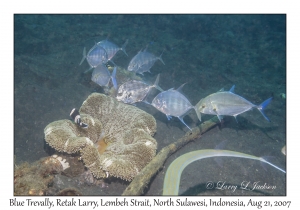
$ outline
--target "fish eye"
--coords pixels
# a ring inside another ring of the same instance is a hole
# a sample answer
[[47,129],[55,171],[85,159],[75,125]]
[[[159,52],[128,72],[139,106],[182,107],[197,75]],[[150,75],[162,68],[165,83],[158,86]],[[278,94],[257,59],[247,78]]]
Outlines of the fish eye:
[[202,105],[202,108],[205,108],[205,105]]
[[119,96],[121,96],[123,94],[120,92],[116,94]]

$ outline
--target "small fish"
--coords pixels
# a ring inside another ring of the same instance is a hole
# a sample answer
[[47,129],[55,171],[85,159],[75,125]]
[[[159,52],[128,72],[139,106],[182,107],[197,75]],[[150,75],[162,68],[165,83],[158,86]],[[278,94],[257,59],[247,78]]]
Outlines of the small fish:
[[107,40],[103,40],[97,43],[97,45],[102,47],[106,50],[108,57],[108,61],[110,61],[115,65],[113,61],[112,60],[112,59],[119,50],[123,51],[127,56],[128,56],[126,52],[125,48],[128,43],[128,38],[124,44],[123,44],[121,48],[119,47],[115,44]]
[[157,57],[151,53],[146,51],[147,50],[147,46],[146,49],[143,51],[139,51],[138,54],[133,57],[128,66],[127,70],[129,71],[133,71],[135,72],[143,75],[144,72],[150,72],[150,69],[158,59],[159,60],[165,65],[165,64],[161,57],[163,53],[158,57]]
[[233,87],[228,91],[220,91],[212,94],[200,100],[195,107],[196,107],[196,112],[198,116],[199,119],[201,119],[201,113],[206,114],[217,115],[220,121],[221,121],[221,116],[226,115],[230,116],[234,116],[236,120],[236,116],[254,108],[257,108],[261,113],[267,121],[270,121],[268,117],[265,115],[263,111],[270,102],[272,99],[272,97],[266,100],[262,103],[259,105],[255,105],[250,102],[242,97],[234,93],[235,84]]
[[183,87],[184,83],[176,90],[172,89],[174,88],[164,91],[158,94],[153,100],[151,104],[153,106],[160,111],[166,115],[169,121],[171,118],[171,116],[177,117],[181,122],[191,130],[191,128],[183,121],[183,117],[187,114],[190,109],[195,109],[195,108],[184,95],[179,92],[179,90]]
[[119,87],[117,97],[116,97],[118,101],[122,101],[124,103],[135,104],[133,103],[144,101],[145,98],[153,87],[161,91],[164,91],[158,86],[160,75],[158,75],[153,85],[149,85],[142,81],[134,80],[133,80],[126,82]]
[[89,65],[90,65],[90,69],[88,69],[85,73],[98,66],[102,64],[106,64],[108,61],[108,55],[105,49],[102,47],[96,44],[89,50],[89,51],[86,55],[86,48],[84,47],[83,53],[83,57],[79,65],[81,65],[85,59],[86,59]]
[[111,75],[108,69],[105,65],[98,65],[93,71],[91,79],[92,81],[101,86],[108,86],[110,79],[111,79],[114,87],[117,91],[117,86],[116,75],[117,67],[115,67]]
[[88,125],[85,123],[81,122],[81,118],[79,112],[76,108],[73,108],[70,114],[71,117],[77,125],[83,128],[88,128]]

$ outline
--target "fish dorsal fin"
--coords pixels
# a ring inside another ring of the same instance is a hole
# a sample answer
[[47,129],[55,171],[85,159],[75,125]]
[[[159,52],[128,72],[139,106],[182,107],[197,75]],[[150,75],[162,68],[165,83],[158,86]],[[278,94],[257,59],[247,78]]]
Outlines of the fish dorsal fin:
[[160,78],[160,74],[158,74],[154,83],[154,86],[158,85]]
[[158,75],[153,86],[154,87],[160,91],[162,92],[164,90],[162,88],[158,86],[159,81],[160,77],[160,74],[158,74]]
[[224,88],[222,88],[217,92],[223,92],[224,90]]
[[174,88],[171,88],[166,91],[174,90]]
[[235,85],[233,85],[229,91],[229,92],[234,93],[234,91]]
[[106,41],[109,40],[109,39],[111,35],[112,34],[108,33],[106,39],[105,38]]
[[128,56],[127,52],[126,52],[125,48],[128,43],[128,39],[127,38],[125,42],[120,49]]
[[187,83],[183,83],[181,86],[176,89],[178,92],[182,93],[182,90],[183,86]]
[[159,57],[156,58],[159,60],[165,65],[164,61],[162,60],[162,56],[165,50],[166,49],[164,49]]
[[86,54],[87,56],[86,51],[86,47],[84,47],[83,50],[83,57],[79,65],[81,65],[86,58]]
[[140,49],[137,54],[141,53],[142,51],[143,53],[143,49]]
[[160,58],[163,54],[165,50],[164,48],[160,56],[159,56]]
[[148,48],[149,44],[147,44],[145,50],[144,48],[143,52],[146,52]]

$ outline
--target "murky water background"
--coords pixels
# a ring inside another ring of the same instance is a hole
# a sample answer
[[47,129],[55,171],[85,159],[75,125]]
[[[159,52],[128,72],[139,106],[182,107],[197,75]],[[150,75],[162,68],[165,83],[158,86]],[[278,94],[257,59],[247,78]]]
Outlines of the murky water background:
[[[233,117],[226,117],[223,124],[210,130],[201,137],[178,151],[166,161],[165,166],[152,181],[146,191],[145,195],[161,195],[164,175],[169,164],[177,157],[189,151],[214,148],[223,141],[228,140],[224,149],[236,151],[258,156],[272,156],[274,163],[282,168],[286,166],[286,157],[279,151],[286,143],[286,101],[280,95],[286,92],[286,15],[14,15],[14,153],[17,165],[25,161],[30,163],[52,154],[53,150],[46,146],[43,132],[46,125],[53,121],[67,119],[72,108],[79,108],[88,95],[95,91],[102,91],[90,79],[91,74],[81,74],[90,66],[85,62],[79,67],[84,45],[88,49],[95,43],[106,38],[120,46],[129,38],[126,49],[128,57],[119,52],[113,62],[126,69],[130,60],[139,50],[149,45],[148,50],[158,56],[166,49],[162,57],[166,65],[158,62],[151,68],[151,74],[145,73],[144,80],[153,82],[157,74],[161,74],[160,85],[164,90],[187,83],[182,90],[194,106],[202,98],[223,88],[228,91],[232,85],[236,85],[235,92],[255,104],[259,104],[270,96],[274,98],[265,111],[271,122],[267,122],[256,109],[238,116],[238,124]],[[256,161],[234,158],[224,158],[223,166],[219,166],[212,158],[195,162],[188,166],[182,174],[180,194],[221,195],[286,195],[286,175],[273,168],[267,167],[267,171]],[[177,119],[167,120],[166,116],[146,104],[141,103],[136,106],[153,115],[157,121],[157,132],[154,137],[157,141],[159,150],[184,135],[189,130]],[[60,175],[56,178],[65,183],[59,187],[76,186],[84,195],[120,195],[129,183],[114,178],[100,187],[86,184],[79,185],[75,178]],[[267,183],[276,186],[276,190],[264,191],[237,191],[205,190],[205,184],[209,181],[217,182],[219,181],[234,185],[240,185],[243,181]],[[191,127],[200,124],[193,110],[184,120]],[[209,120],[212,116],[204,115],[202,120]]]

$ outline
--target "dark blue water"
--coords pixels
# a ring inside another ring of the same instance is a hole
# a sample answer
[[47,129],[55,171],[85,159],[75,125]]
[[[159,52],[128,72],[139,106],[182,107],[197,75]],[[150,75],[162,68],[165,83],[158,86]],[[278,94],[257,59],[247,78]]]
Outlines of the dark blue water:
[[[14,151],[17,165],[24,161],[33,162],[54,153],[44,142],[44,127],[54,120],[69,119],[70,110],[75,107],[79,108],[88,95],[98,89],[90,80],[91,74],[81,74],[90,66],[85,62],[79,67],[83,47],[90,48],[94,43],[107,38],[119,46],[129,39],[126,49],[128,57],[119,51],[113,61],[126,69],[131,58],[140,50],[149,45],[148,50],[158,56],[165,49],[162,57],[166,65],[158,61],[151,69],[151,74],[145,73],[143,78],[148,81],[154,81],[157,74],[160,73],[160,85],[163,89],[176,88],[186,82],[183,92],[194,105],[202,98],[223,88],[228,91],[232,85],[236,85],[235,92],[255,104],[259,104],[268,98],[274,98],[264,112],[272,121],[268,123],[256,109],[238,116],[238,124],[233,117],[225,117],[225,123],[212,129],[194,142],[187,145],[168,159],[163,170],[156,176],[147,190],[146,195],[160,195],[162,191],[164,173],[168,165],[177,157],[187,152],[195,150],[213,148],[224,140],[229,140],[224,149],[241,152],[257,156],[274,156],[276,165],[285,168],[285,157],[280,150],[286,143],[286,102],[282,95],[286,93],[286,15],[281,15],[14,15]],[[266,195],[286,195],[286,176],[275,169],[267,167],[267,171],[256,162],[238,159],[227,159],[223,166],[219,166],[212,160],[200,161],[192,164],[184,171],[180,188],[180,194],[221,195]],[[168,121],[165,115],[144,104],[137,105],[153,115],[157,119],[158,131],[154,137],[158,143],[158,150],[179,138],[188,130],[178,119]],[[205,190],[204,184],[208,181],[223,181],[227,183],[239,185],[245,180],[277,186],[275,190],[256,191],[246,192],[241,190],[235,191]],[[85,194],[120,195],[128,184],[113,179],[101,193],[91,186],[76,186]],[[199,124],[195,112],[191,112],[184,119],[192,128]],[[212,116],[204,115],[202,121],[208,120]]]

